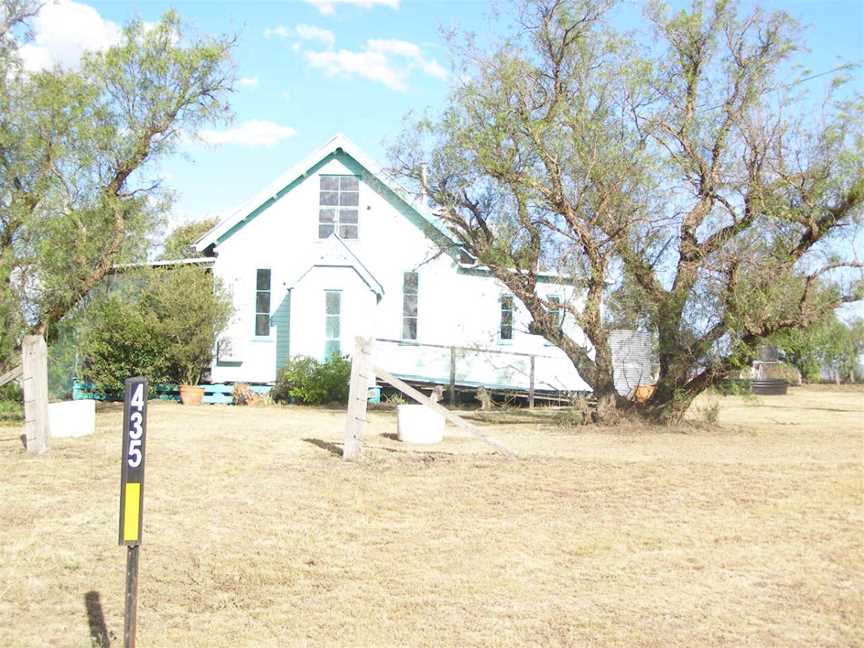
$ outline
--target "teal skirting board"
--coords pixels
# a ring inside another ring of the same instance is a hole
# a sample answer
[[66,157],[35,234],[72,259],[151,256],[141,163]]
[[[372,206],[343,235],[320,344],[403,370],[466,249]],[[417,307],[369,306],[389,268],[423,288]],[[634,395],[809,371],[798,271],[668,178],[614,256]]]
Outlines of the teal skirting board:
[[[205,391],[204,404],[232,404],[234,384],[201,384]],[[106,394],[95,390],[91,384],[76,380],[73,383],[73,400],[91,399],[105,401],[122,401],[122,395]],[[179,387],[175,385],[158,385],[151,388],[150,399],[179,401]],[[249,385],[252,390],[260,394],[268,394],[271,389],[271,385]]]

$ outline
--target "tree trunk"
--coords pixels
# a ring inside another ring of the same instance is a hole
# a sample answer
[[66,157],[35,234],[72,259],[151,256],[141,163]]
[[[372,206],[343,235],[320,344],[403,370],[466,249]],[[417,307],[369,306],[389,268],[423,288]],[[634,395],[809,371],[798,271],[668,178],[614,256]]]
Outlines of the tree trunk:
[[730,368],[727,360],[717,364],[705,367],[698,375],[692,376],[687,365],[680,365],[672,371],[661,372],[652,397],[637,410],[647,419],[658,424],[673,424],[681,421],[695,398],[718,380],[728,376]]
[[599,423],[615,421],[618,409],[618,395],[614,388],[614,384],[600,388],[595,388],[594,392],[597,403],[594,419]]
[[702,390],[697,390],[687,386],[681,386],[675,379],[660,379],[652,396],[639,410],[640,414],[653,423],[662,424],[672,424],[680,422],[694,399]]
[[596,344],[594,381],[592,387],[597,403],[597,409],[594,417],[596,422],[614,422],[617,414],[619,398],[614,385],[614,373],[611,352],[607,342],[602,344]]

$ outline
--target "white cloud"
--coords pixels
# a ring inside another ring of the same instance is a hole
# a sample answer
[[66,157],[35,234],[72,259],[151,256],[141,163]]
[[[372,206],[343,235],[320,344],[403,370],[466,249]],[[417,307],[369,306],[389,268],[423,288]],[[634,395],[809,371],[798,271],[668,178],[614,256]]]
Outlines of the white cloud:
[[393,39],[369,39],[362,51],[354,51],[343,49],[336,51],[305,51],[304,55],[307,61],[312,67],[320,69],[329,77],[342,77],[346,78],[359,77],[382,83],[393,90],[406,91],[408,78],[416,69],[439,79],[446,79],[447,71],[434,59],[426,59],[423,55],[420,47],[408,41]]
[[[306,41],[319,42],[328,49],[332,48],[335,43],[335,35],[332,31],[312,25],[302,24],[298,24],[295,28],[290,28],[283,25],[265,29],[264,34],[266,38],[276,37],[288,39],[294,38]],[[297,51],[301,48],[299,43],[294,43],[293,49]]]
[[295,129],[267,120],[247,120],[236,127],[223,130],[206,129],[200,132],[199,138],[208,144],[234,144],[254,148],[269,148],[296,134]]
[[293,34],[291,29],[282,25],[277,25],[276,27],[270,28],[266,28],[264,31],[264,36],[267,38],[273,37],[290,38]]
[[335,43],[335,36],[332,31],[320,28],[312,25],[298,24],[295,29],[298,37],[304,40],[311,41],[316,41],[320,42],[329,49],[333,47]]
[[447,76],[447,72],[435,59],[427,60],[422,54],[420,47],[412,42],[396,39],[371,39],[367,41],[367,46],[370,50],[403,57],[411,60],[422,70],[429,75],[444,80]]
[[246,88],[256,88],[259,83],[259,78],[254,76],[252,77],[243,77],[238,80],[238,86]]
[[335,11],[337,5],[351,5],[367,9],[371,9],[377,5],[389,7],[395,9],[399,9],[400,0],[304,0],[308,3],[316,7],[322,15],[332,15]]
[[338,51],[306,52],[305,57],[312,67],[322,69],[325,74],[330,77],[349,77],[357,76],[382,83],[391,89],[402,91],[406,90],[406,83],[407,75],[405,70],[394,67],[383,53],[370,51],[358,52],[343,49]]
[[84,51],[100,51],[122,42],[123,36],[121,27],[112,21],[104,20],[96,9],[87,5],[68,0],[46,3],[33,20],[34,39],[19,50],[26,69],[33,71],[59,65],[72,68],[76,67]]
[[419,46],[408,41],[393,39],[371,39],[367,41],[367,45],[370,50],[386,53],[390,53],[402,56],[414,58],[422,56]]

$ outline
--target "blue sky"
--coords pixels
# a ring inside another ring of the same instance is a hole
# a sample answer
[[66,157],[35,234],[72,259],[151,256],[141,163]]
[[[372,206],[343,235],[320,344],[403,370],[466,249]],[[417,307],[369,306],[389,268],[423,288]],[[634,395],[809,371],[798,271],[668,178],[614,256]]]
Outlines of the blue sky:
[[[81,3],[66,0],[36,21],[36,38],[29,51],[32,60],[70,62],[84,47],[100,47],[116,38],[118,26],[134,16],[151,22],[172,5],[200,33],[239,35],[235,56],[239,83],[231,102],[236,116],[233,124],[204,133],[210,144],[196,143],[185,146],[182,154],[165,161],[161,170],[177,197],[171,220],[176,223],[229,212],[337,132],[345,133],[372,157],[385,163],[383,142],[399,133],[406,113],[440,109],[447,96],[450,64],[442,29],[458,27],[475,33],[491,42],[507,31],[512,4],[507,2],[436,0],[303,0],[260,2],[144,2],[112,1]],[[864,2],[860,0],[770,0],[761,4],[768,9],[785,9],[806,26],[806,41],[811,50],[800,62],[817,74],[843,62],[864,60]],[[639,25],[642,2],[629,2],[616,11],[611,21],[617,26],[628,30]],[[813,91],[827,78],[811,82]],[[674,0],[673,7],[688,3]]]
[[[32,60],[70,62],[84,47],[100,47],[116,38],[118,26],[134,16],[152,22],[173,5],[197,32],[238,35],[235,59],[239,83],[231,101],[235,115],[234,124],[205,131],[206,143],[192,143],[162,165],[161,171],[177,198],[171,220],[174,224],[231,211],[338,131],[344,133],[374,158],[385,163],[383,142],[399,133],[406,113],[440,109],[447,96],[449,77],[449,55],[442,29],[457,28],[472,31],[491,42],[507,31],[511,2],[435,0],[296,0],[284,2],[143,2],[113,1],[80,3],[64,0],[36,21],[36,39],[30,47]],[[816,73],[833,68],[840,62],[864,60],[864,3],[860,0],[806,1],[773,1],[761,3],[768,9],[785,9],[806,26],[806,39],[811,51],[800,61]],[[625,3],[611,18],[616,25],[629,30],[640,23],[641,2]]]

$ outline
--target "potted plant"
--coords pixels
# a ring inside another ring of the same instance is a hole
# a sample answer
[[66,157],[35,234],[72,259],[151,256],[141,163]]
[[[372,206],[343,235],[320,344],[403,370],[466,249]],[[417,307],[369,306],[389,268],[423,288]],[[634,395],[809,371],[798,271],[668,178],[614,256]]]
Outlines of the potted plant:
[[205,391],[204,387],[199,385],[201,374],[201,370],[197,368],[189,367],[184,368],[184,377],[179,386],[180,400],[183,405],[202,405]]

